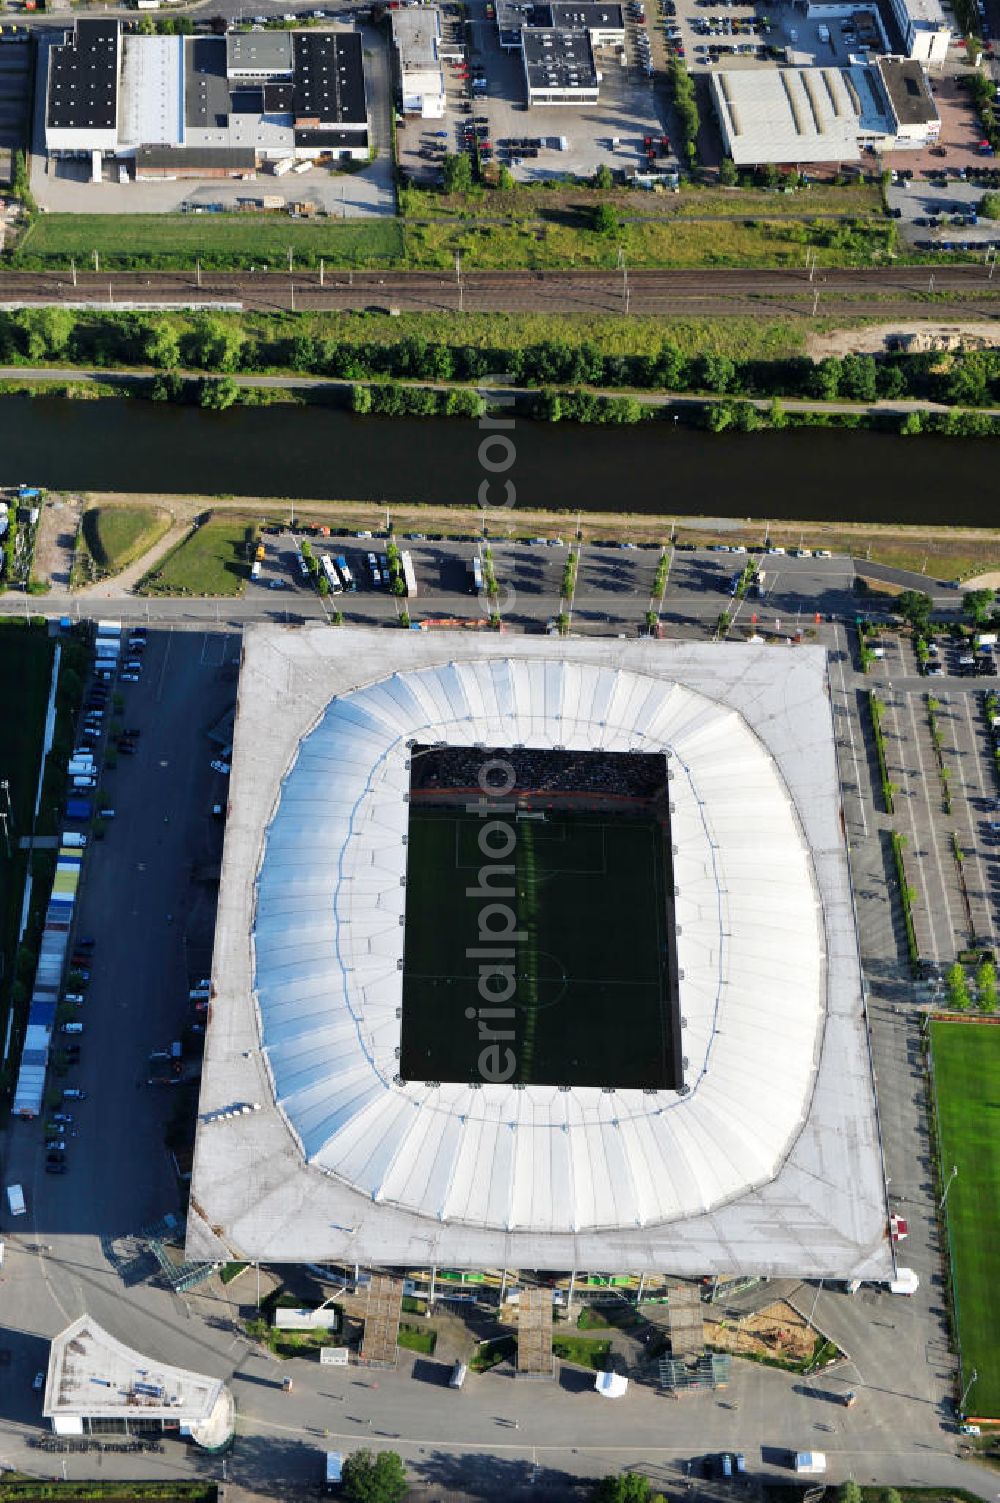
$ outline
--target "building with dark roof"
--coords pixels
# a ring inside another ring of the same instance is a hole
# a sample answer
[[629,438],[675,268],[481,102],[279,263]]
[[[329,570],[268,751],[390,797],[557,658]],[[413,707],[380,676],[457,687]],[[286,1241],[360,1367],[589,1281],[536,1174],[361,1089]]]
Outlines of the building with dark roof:
[[522,33],[522,54],[529,105],[575,105],[588,102],[596,102],[599,96],[599,80],[589,34],[586,30],[564,30],[554,28],[526,28]]
[[915,59],[881,58],[876,65],[896,123],[897,144],[903,146],[910,144],[922,146],[938,138],[940,131],[940,118],[924,67]]
[[118,22],[80,21],[62,44],[50,48],[46,108],[46,148],[50,153],[95,157],[94,176],[99,177],[99,156],[135,159],[138,180],[149,176],[247,176],[265,164],[328,154],[365,161],[370,151],[361,35],[353,32],[257,32],[187,38],[123,34]]
[[296,127],[340,126],[345,127],[366,127],[367,119],[361,36],[357,33],[313,32],[294,33],[293,113]]
[[49,150],[66,152],[115,150],[118,130],[118,97],[121,62],[121,34],[117,21],[79,20],[73,32],[65,34],[63,42],[50,46],[46,99],[46,142]]

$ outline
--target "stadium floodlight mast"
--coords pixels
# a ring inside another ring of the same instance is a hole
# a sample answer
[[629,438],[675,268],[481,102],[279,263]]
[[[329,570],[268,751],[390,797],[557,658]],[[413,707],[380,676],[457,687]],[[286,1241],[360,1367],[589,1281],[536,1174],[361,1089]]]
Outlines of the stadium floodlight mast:
[[958,1166],[953,1164],[939,1204],[939,1209],[943,1210],[951,1187],[955,1179],[958,1175]]
[[963,1392],[959,1408],[961,1416],[964,1418],[966,1411],[966,1403],[970,1392],[973,1386],[978,1380],[978,1372],[974,1367]]

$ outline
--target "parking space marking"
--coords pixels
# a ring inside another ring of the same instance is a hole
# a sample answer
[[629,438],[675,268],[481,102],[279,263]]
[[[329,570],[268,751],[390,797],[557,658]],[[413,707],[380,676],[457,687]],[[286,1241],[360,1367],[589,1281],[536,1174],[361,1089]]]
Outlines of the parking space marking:
[[[854,785],[857,803],[860,810],[863,836],[868,837],[868,825],[865,807],[864,790],[853,726],[853,711],[848,694],[844,669],[844,659],[849,650],[846,631],[844,631],[843,656],[837,657],[837,667],[839,671],[842,716],[846,717],[850,749],[854,772]],[[835,642],[839,649],[841,629],[838,625],[834,627]],[[837,735],[838,744],[843,745],[843,737]]]
[[[936,960],[952,955],[956,947],[953,941],[960,931],[955,924],[949,900],[948,886],[937,838],[937,831],[927,783],[927,777],[914,706],[913,696],[908,694],[906,699],[919,774],[920,794],[926,810],[928,842],[934,857],[943,903],[932,907],[929,901],[929,894],[925,883],[925,894],[928,904],[928,923],[932,933]],[[907,802],[913,833],[913,854],[918,855],[916,818],[914,811],[915,795],[907,789]],[[940,916],[947,916],[950,932],[946,937],[946,948],[942,950],[938,938],[935,920]]]
[[[973,819],[973,811],[969,795],[969,786],[961,759],[959,759],[959,773],[969,824],[971,853],[976,869],[979,887],[978,894],[991,941],[995,943],[995,928],[991,895],[983,864],[980,840],[977,827],[981,828],[980,822]],[[977,734],[971,711],[971,695],[967,693],[962,696],[965,722],[969,733],[969,739],[976,778],[976,796],[988,795],[983,785],[981,760]]]

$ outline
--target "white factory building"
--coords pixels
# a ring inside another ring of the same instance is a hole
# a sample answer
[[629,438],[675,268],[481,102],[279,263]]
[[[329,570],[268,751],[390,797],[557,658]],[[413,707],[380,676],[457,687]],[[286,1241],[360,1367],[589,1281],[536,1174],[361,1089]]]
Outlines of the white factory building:
[[738,166],[857,162],[866,147],[881,151],[921,148],[937,139],[941,122],[922,67],[916,61],[884,58],[865,65],[747,70],[718,70],[710,78],[713,102],[723,138],[724,152]]
[[410,6],[390,11],[396,79],[400,95],[402,113],[429,119],[440,119],[444,117],[446,88],[441,58],[441,38],[440,13],[436,7]]
[[356,31],[264,32],[212,36],[178,37],[123,33],[118,22],[82,20],[48,51],[45,110],[45,148],[50,155],[93,158],[95,180],[104,156],[134,162],[136,177],[250,177],[262,164],[322,156],[366,160],[370,150],[361,36]]

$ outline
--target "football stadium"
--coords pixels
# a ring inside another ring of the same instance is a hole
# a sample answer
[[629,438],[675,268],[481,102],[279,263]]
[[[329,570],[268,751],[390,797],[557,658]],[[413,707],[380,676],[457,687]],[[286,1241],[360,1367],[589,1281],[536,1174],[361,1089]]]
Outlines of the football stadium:
[[756,646],[263,627],[245,633],[187,1245],[189,1257],[413,1267],[508,1268],[885,1279],[892,1276],[881,1146],[841,809],[825,652]]

